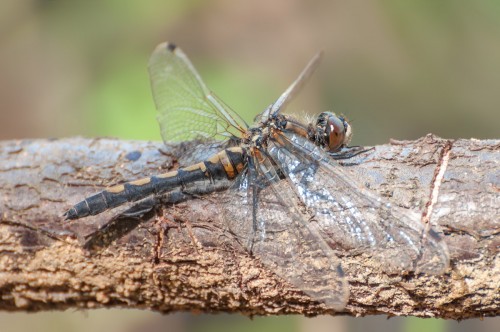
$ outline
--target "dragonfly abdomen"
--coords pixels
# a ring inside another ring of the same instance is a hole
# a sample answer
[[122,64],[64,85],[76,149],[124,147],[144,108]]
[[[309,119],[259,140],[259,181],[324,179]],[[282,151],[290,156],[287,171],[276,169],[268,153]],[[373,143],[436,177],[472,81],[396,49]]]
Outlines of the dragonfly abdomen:
[[201,181],[208,181],[212,182],[223,178],[232,179],[244,168],[244,151],[239,147],[236,147],[223,150],[205,161],[177,170],[111,187],[101,192],[87,198],[76,204],[69,210],[64,215],[66,219],[77,219],[91,215],[96,215],[105,211],[119,206],[125,203],[139,200],[151,195],[158,195],[172,190],[179,187],[184,188],[186,184],[192,184]]

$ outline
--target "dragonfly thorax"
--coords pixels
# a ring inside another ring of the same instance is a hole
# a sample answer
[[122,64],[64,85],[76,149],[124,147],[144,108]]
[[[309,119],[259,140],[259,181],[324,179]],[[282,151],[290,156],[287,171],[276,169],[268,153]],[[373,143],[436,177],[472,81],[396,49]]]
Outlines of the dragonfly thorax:
[[248,147],[258,147],[258,148],[262,147],[263,141],[263,136],[264,136],[263,132],[266,128],[257,127],[253,127],[248,129],[246,136],[242,141],[243,145],[247,146]]

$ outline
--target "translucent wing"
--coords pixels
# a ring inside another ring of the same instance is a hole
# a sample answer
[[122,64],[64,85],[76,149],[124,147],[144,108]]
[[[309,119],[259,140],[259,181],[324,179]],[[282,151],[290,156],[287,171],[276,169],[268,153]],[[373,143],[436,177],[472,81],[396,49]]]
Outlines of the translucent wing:
[[259,162],[255,159],[250,164],[246,172],[239,177],[234,188],[229,192],[235,204],[229,204],[223,208],[223,215],[231,230],[241,242],[244,247],[258,258],[272,271],[314,299],[337,311],[341,310],[345,307],[348,297],[348,286],[337,258],[330,247],[323,241],[317,229],[310,227],[308,223],[300,214],[296,206],[297,199],[286,181],[280,181],[272,165],[265,158]]
[[164,43],[157,46],[150,59],[148,67],[152,86],[153,95],[158,113],[157,119],[160,125],[162,138],[166,142],[213,138],[217,140],[223,140],[233,137],[240,137],[242,132],[247,128],[245,122],[207,88],[191,63],[181,49],[172,44]]
[[322,52],[318,52],[309,62],[292,84],[281,94],[279,98],[264,111],[255,118],[255,120],[263,122],[267,120],[270,115],[283,111],[291,100],[300,92],[304,85],[317,68],[321,60],[322,56]]
[[335,164],[322,150],[306,139],[293,133],[276,132],[274,138],[278,141],[271,141],[267,152],[292,184],[301,200],[312,213],[327,237],[333,239],[331,245],[339,245],[345,248],[361,250],[372,254],[384,264],[386,271],[409,270],[431,274],[441,274],[449,266],[449,255],[446,245],[432,228],[423,224],[417,214],[386,202],[362,187],[344,171],[341,166]]

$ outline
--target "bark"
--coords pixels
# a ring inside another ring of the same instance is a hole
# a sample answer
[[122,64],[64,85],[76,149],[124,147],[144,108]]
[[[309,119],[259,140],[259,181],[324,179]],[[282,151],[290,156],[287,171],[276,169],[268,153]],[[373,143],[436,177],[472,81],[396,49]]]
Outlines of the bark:
[[[359,182],[394,204],[421,211],[422,215],[444,231],[451,258],[451,268],[441,276],[416,275],[410,272],[384,274],[380,266],[370,260],[369,254],[342,254],[342,265],[350,286],[350,297],[345,311],[334,313],[277,277],[244,250],[227,233],[217,211],[231,201],[226,190],[159,207],[153,199],[134,205],[136,214],[121,214],[127,206],[73,222],[63,221],[62,214],[73,204],[108,185],[156,174],[193,161],[197,154],[194,145],[164,146],[158,143],[104,139],[81,139],[0,141],[0,309],[7,311],[33,311],[74,308],[115,307],[144,308],[164,312],[180,311],[237,312],[249,315],[265,315],[291,313],[314,315],[329,313],[359,316],[375,314],[406,315],[460,319],[498,315],[500,311],[500,168],[500,140],[446,140],[429,135],[416,141],[394,141],[349,160],[343,164]],[[192,155],[191,159],[175,156]]]

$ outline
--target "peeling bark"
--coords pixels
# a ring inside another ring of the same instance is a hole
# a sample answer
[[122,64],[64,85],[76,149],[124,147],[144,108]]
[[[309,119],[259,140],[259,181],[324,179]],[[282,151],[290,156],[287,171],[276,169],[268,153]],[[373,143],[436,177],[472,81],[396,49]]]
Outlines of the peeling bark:
[[451,268],[442,276],[416,275],[412,273],[384,274],[366,253],[359,255],[341,254],[342,264],[350,285],[350,300],[344,312],[333,313],[278,278],[242,249],[227,233],[217,211],[231,200],[223,191],[152,209],[155,201],[149,200],[133,205],[143,213],[112,218],[128,208],[120,208],[70,223],[63,221],[62,214],[74,203],[106,186],[155,174],[193,161],[174,157],[188,154],[195,156],[194,145],[186,144],[165,149],[160,143],[79,138],[55,140],[0,141],[0,309],[8,311],[34,311],[54,309],[105,307],[123,307],[144,308],[164,312],[184,310],[210,312],[238,312],[250,315],[265,315],[291,313],[314,315],[327,313],[359,316],[372,314],[407,315],[460,319],[498,315],[500,311],[500,167],[500,142],[496,140],[462,140],[450,141],[430,135],[416,141],[395,141],[349,160],[353,165],[344,165],[358,181],[394,204],[420,211],[424,218],[442,229],[451,254]]

